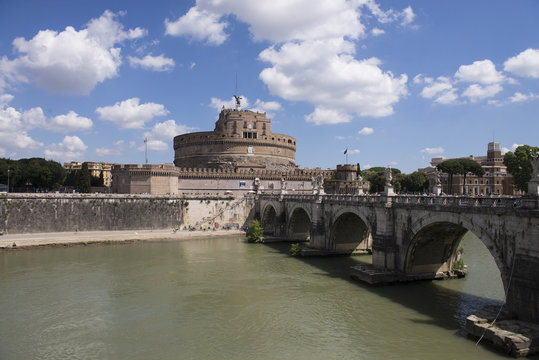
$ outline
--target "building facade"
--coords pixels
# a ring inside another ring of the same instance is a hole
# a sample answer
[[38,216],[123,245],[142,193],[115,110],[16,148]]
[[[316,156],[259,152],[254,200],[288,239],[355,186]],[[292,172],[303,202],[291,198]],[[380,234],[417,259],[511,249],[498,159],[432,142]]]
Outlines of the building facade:
[[[95,177],[100,177],[103,173],[103,178],[104,186],[111,187],[112,181],[112,172],[111,172],[113,164],[109,163],[93,162],[87,162],[88,168],[91,175]],[[64,169],[69,172],[82,169],[82,163],[80,162],[73,161],[68,163],[64,163]]]
[[[452,179],[445,173],[440,174],[440,180],[442,187],[442,191],[447,194],[478,196],[503,195],[515,195],[513,179],[512,175],[507,172],[507,168],[503,163],[500,144],[496,142],[489,142],[487,148],[487,156],[469,156],[468,158],[473,160],[479,163],[486,173],[481,177],[471,174],[467,174],[465,180],[463,175],[459,174],[454,174]],[[431,167],[425,168],[419,170],[428,173],[431,188],[434,187],[436,175],[435,176],[436,165],[448,159],[441,157],[431,159]]]
[[149,164],[145,164],[141,166],[137,164],[129,164],[125,165],[112,165],[112,171],[114,180],[112,183],[112,192],[126,194],[143,194],[162,195],[167,194],[174,195],[179,193],[178,184],[179,170],[172,164],[157,165]]

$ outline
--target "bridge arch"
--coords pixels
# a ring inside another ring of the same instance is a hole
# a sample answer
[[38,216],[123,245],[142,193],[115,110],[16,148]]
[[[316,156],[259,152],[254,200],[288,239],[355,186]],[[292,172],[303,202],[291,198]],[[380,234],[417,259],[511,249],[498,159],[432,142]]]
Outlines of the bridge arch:
[[287,222],[287,238],[294,240],[301,240],[303,241],[311,239],[311,217],[306,209],[301,206],[296,206],[290,211],[290,215]]
[[419,219],[412,225],[404,265],[405,273],[410,275],[433,274],[453,271],[453,266],[457,258],[458,248],[464,235],[469,231],[475,235],[486,247],[492,256],[499,270],[504,289],[507,289],[507,273],[503,257],[494,240],[488,232],[481,228],[476,226],[464,216],[457,214],[437,214]]
[[364,215],[352,209],[344,209],[335,214],[333,223],[331,224],[329,241],[332,249],[338,252],[351,253],[359,251],[368,251],[372,250],[372,235],[371,226]]
[[273,204],[269,203],[265,207],[262,213],[261,220],[261,224],[264,230],[264,235],[271,235],[275,236],[277,231],[278,225],[278,217],[277,212]]

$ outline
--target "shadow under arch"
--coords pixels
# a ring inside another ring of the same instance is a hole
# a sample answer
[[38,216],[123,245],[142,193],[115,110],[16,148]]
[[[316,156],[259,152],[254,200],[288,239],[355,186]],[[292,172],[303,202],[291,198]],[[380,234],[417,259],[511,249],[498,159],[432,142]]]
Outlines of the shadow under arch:
[[493,258],[496,265],[499,270],[505,293],[507,290],[507,272],[503,262],[503,258],[496,247],[492,238],[484,231],[479,232],[475,231],[473,224],[469,223],[461,218],[455,220],[445,218],[433,217],[428,219],[422,219],[412,226],[412,234],[410,242],[408,246],[404,266],[404,270],[407,275],[433,277],[439,277],[442,273],[446,275],[454,275],[455,271],[454,265],[459,258],[458,250],[461,242],[465,234],[469,232],[479,239],[484,245]]
[[293,240],[297,240],[301,241],[310,240],[311,236],[311,220],[309,215],[306,210],[301,207],[296,207],[292,212],[287,223],[287,238]]
[[277,225],[277,214],[275,209],[272,204],[268,204],[265,208],[262,214],[261,221],[261,226],[263,227],[264,231],[264,235],[276,235]]
[[336,252],[351,254],[355,252],[367,252],[372,250],[372,237],[370,229],[366,222],[357,214],[353,212],[344,212],[338,215],[330,230],[330,244]]

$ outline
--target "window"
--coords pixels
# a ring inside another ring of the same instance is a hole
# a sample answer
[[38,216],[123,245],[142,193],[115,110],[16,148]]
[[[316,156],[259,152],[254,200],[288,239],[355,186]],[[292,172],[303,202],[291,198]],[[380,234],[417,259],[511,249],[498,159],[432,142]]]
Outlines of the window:
[[245,131],[243,133],[243,138],[252,139],[257,139],[257,132],[253,132]]

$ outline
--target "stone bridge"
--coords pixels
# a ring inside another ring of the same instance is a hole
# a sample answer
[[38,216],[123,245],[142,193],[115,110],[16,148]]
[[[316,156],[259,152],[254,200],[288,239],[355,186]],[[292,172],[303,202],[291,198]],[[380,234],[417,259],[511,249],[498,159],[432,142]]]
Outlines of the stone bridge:
[[308,247],[325,252],[350,253],[360,250],[372,251],[372,266],[368,268],[357,267],[351,269],[352,276],[371,283],[431,279],[454,275],[454,266],[460,241],[467,231],[471,231],[485,244],[498,266],[506,295],[506,306],[520,318],[539,322],[539,200],[535,197],[474,198],[470,197],[436,196],[300,195],[262,195],[258,195],[257,212],[266,234],[282,238],[308,242]]

